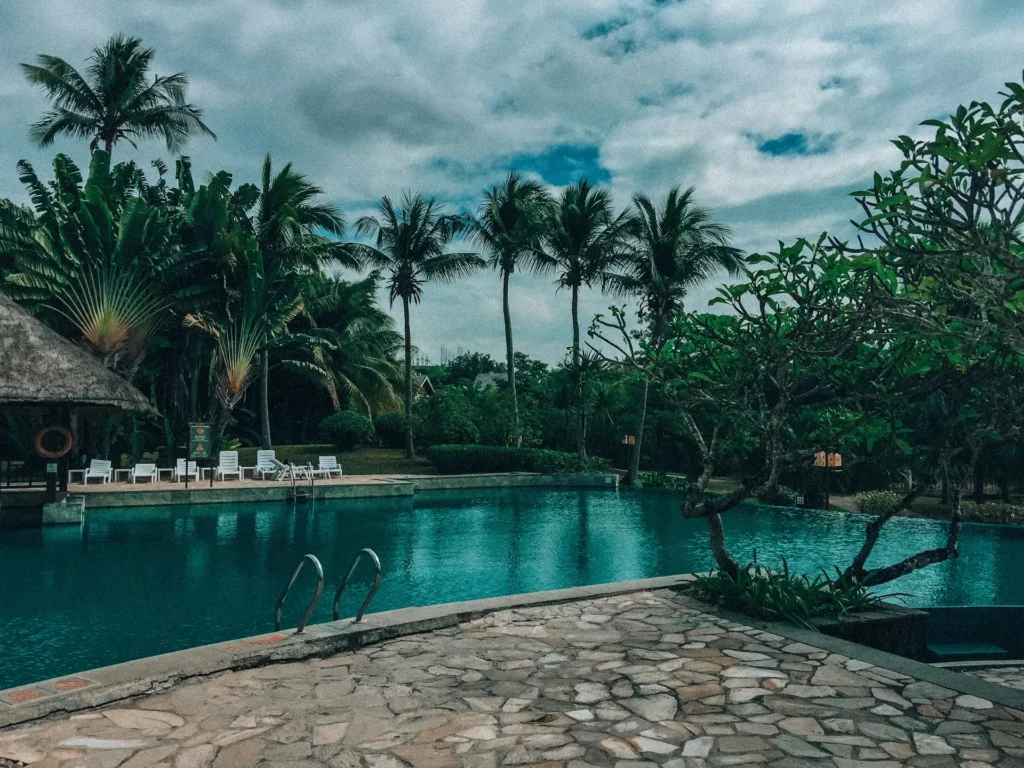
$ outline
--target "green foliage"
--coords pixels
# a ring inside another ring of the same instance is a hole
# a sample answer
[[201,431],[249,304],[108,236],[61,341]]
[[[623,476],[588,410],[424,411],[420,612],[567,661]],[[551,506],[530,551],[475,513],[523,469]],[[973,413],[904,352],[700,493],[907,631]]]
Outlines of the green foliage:
[[843,620],[851,613],[879,606],[883,600],[899,595],[876,595],[861,585],[847,580],[840,574],[833,578],[823,571],[821,575],[812,578],[804,574],[792,574],[784,557],[781,562],[781,569],[774,571],[761,565],[755,560],[745,568],[740,569],[735,578],[721,571],[698,577],[688,588],[696,598],[716,606],[764,619],[784,619],[800,626],[813,629],[812,619],[822,617]]
[[374,427],[369,418],[353,411],[341,411],[325,418],[318,426],[317,434],[320,439],[331,444],[344,451],[351,450],[361,444],[371,443],[375,436]]
[[406,419],[404,413],[398,412],[390,412],[377,415],[374,420],[375,431],[380,444],[386,448],[401,448],[404,444],[406,425]]
[[856,494],[854,498],[854,505],[859,512],[877,516],[891,511],[900,502],[900,494],[892,491],[876,490]]
[[475,412],[464,390],[454,387],[443,387],[438,389],[433,397],[423,398],[415,404],[414,419],[414,427],[417,440],[429,445],[450,444],[471,444],[479,441],[480,434],[479,429],[474,421]]
[[643,472],[638,474],[637,479],[638,485],[644,488],[653,489],[667,489],[671,490],[684,491],[688,490],[690,486],[690,482],[685,478],[669,475],[663,472]]
[[607,461],[597,458],[582,459],[576,454],[540,449],[471,445],[436,445],[426,450],[427,456],[442,474],[456,474],[502,472],[534,472],[549,474],[607,471]]
[[757,498],[760,503],[765,505],[787,507],[792,507],[796,506],[797,500],[797,492],[791,488],[779,484],[778,486],[766,488],[757,494]]

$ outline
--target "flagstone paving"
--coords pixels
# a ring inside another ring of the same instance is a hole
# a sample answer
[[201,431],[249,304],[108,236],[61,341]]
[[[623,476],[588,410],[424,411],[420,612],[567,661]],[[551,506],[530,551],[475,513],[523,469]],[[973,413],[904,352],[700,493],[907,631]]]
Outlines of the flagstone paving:
[[1024,666],[1015,666],[1008,665],[986,668],[967,668],[959,670],[965,673],[973,675],[993,683],[1020,690],[1024,690]]
[[903,764],[924,768],[1024,768],[1024,713],[738,624],[696,609],[684,599],[665,590],[496,613],[451,629],[398,639],[332,657],[231,672],[185,682],[162,693],[105,708],[0,731],[0,753],[9,765],[145,768],[201,768],[205,766],[329,766],[336,768],[488,768],[532,766],[547,768],[725,768],[732,766],[894,768]]

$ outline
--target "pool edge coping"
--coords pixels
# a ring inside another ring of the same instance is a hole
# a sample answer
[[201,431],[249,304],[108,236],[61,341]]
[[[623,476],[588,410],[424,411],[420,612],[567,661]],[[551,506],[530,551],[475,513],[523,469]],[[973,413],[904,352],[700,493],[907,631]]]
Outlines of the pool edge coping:
[[[367,615],[359,625],[347,619],[308,626],[301,636],[289,629],[147,657],[0,691],[0,730],[56,714],[67,714],[145,695],[156,694],[190,678],[284,662],[323,657],[404,636],[453,627],[498,611],[558,604],[638,592],[679,588],[695,577],[685,574],[400,609]],[[766,621],[712,607],[687,597],[692,606],[738,624],[878,666],[964,694],[972,695],[1024,711],[1024,692],[962,673],[925,664],[782,622]]]

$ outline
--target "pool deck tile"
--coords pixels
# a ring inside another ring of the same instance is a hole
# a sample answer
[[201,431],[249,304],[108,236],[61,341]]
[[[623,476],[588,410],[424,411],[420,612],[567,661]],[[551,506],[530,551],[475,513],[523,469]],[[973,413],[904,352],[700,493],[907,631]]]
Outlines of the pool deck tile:
[[1024,711],[919,677],[845,653],[830,642],[799,641],[711,612],[668,589],[501,610],[443,629],[401,637],[333,655],[196,677],[159,692],[100,708],[0,729],[0,765],[160,767],[185,766],[331,766],[335,768],[728,768],[735,766],[859,768],[1024,768]]

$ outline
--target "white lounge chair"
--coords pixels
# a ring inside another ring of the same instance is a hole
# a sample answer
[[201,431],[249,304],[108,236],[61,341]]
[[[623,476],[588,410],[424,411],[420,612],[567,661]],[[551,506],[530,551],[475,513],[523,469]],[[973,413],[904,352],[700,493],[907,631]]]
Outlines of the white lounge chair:
[[259,476],[260,478],[265,480],[268,475],[275,477],[278,473],[283,465],[276,460],[276,455],[274,450],[259,450],[257,453],[257,465],[254,470],[253,477]]
[[338,477],[342,477],[342,469],[337,460],[337,456],[319,456],[319,467],[313,471],[313,474],[327,477],[331,477],[336,473]]
[[83,477],[83,483],[87,485],[90,479],[100,479],[104,484],[111,483],[113,474],[111,461],[105,460],[93,459],[90,463],[89,467],[85,470]]
[[219,454],[219,463],[215,470],[215,478],[222,480],[227,476],[235,475],[240,480],[242,475],[237,451],[221,451]]
[[177,459],[173,473],[173,479],[176,483],[187,476],[193,478],[198,482],[199,474],[198,466],[196,461],[188,461],[187,464],[185,459]]
[[274,458],[274,462],[276,469],[275,480],[297,480],[301,479],[306,480],[310,480],[314,471],[311,465],[298,465],[291,463],[285,464]]
[[141,479],[148,479],[151,483],[156,482],[158,478],[158,474],[156,465],[152,463],[145,463],[141,464],[136,464],[130,473],[130,478],[132,485]]

